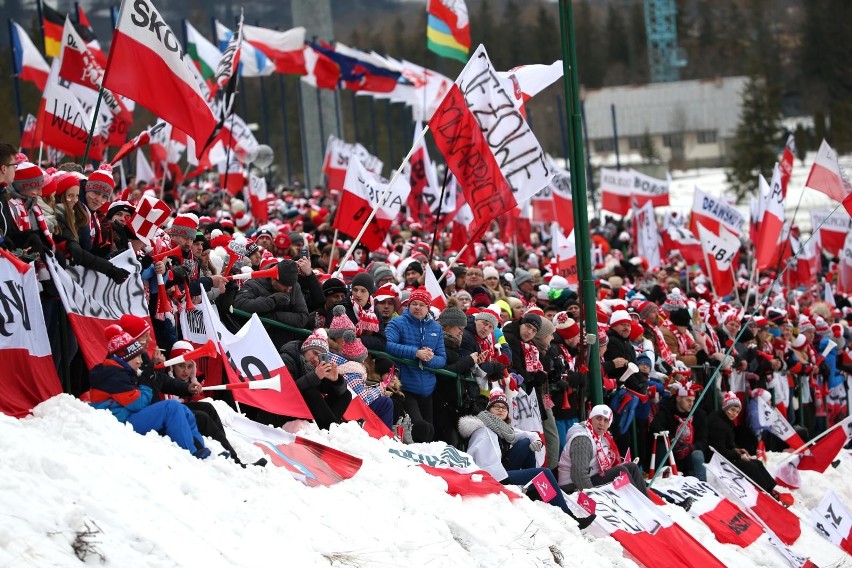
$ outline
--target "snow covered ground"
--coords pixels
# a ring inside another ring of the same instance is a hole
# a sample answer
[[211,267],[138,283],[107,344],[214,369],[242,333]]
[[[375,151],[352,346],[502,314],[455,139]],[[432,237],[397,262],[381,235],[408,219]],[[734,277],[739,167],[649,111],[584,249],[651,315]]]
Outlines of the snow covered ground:
[[[447,495],[444,482],[390,454],[389,449],[402,447],[395,441],[370,439],[354,422],[323,432],[311,425],[299,434],[362,458],[363,466],[353,478],[330,487],[308,487],[275,466],[241,468],[223,457],[200,461],[158,435],[139,436],[104,411],[96,411],[67,395],[60,395],[34,408],[33,416],[20,421],[0,414],[0,566],[80,566],[74,550],[75,542],[86,564],[121,567],[221,566],[452,567],[555,567],[559,556],[563,566],[635,566],[615,540],[579,533],[574,522],[553,506],[526,500],[510,501],[504,496],[464,499]],[[802,471],[803,488],[797,492],[793,510],[803,518],[803,534],[793,549],[809,556],[819,566],[852,566],[852,559],[808,527],[809,508],[817,504],[830,487],[852,509],[852,460],[845,456],[839,467],[821,475]],[[679,507],[667,505],[662,509],[729,566],[784,566],[784,561],[762,538],[746,550],[716,542],[707,528]],[[234,436],[229,436],[242,458],[249,462],[261,456],[261,450]],[[220,412],[227,425],[232,416],[225,406]]]

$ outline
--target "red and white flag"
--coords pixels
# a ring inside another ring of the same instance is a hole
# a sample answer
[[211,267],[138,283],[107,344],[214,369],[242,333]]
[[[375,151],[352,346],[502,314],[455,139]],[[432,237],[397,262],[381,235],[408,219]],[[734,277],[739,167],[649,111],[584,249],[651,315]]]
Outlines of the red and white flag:
[[765,532],[761,525],[755,521],[732,502],[715,491],[708,483],[700,481],[693,477],[673,476],[666,479],[660,479],[654,485],[654,490],[662,493],[675,502],[682,502],[691,497],[692,502],[688,510],[691,515],[698,518],[709,527],[718,542],[725,544],[732,544],[744,548],[752,544]]
[[529,199],[548,184],[553,175],[547,158],[534,134],[516,108],[505,103],[512,100],[512,94],[505,89],[489,60],[484,47],[480,45],[474,53],[429,122],[435,142],[461,187],[474,215],[475,224],[480,227]]
[[525,106],[526,102],[563,76],[563,64],[560,60],[548,65],[538,64],[518,66],[506,72],[499,72],[498,75],[512,87],[510,91],[513,95],[513,103],[522,115],[526,117]]
[[759,270],[764,270],[777,265],[780,250],[779,243],[785,218],[785,208],[783,191],[781,183],[781,170],[776,162],[771,183],[766,185],[761,175],[761,207],[762,217],[759,222],[758,239],[755,244],[757,266]]
[[791,448],[796,449],[804,445],[804,442],[782,414],[777,407],[768,403],[762,398],[758,396],[755,399],[757,403],[758,419],[760,426],[788,444]]
[[159,120],[156,124],[142,132],[131,140],[122,145],[113,157],[110,163],[114,165],[135,149],[148,145],[156,136],[159,131],[165,129],[169,124]]
[[749,510],[754,514],[784,543],[788,545],[794,544],[801,534],[799,519],[794,513],[786,508],[757,486],[734,465],[722,456],[717,451],[706,467],[708,472],[712,474],[723,494],[739,505]]
[[817,232],[816,236],[822,249],[827,252],[833,257],[840,256],[846,237],[852,228],[852,220],[847,216],[840,214],[835,214],[830,210],[816,210],[811,212],[811,222],[812,230]]
[[146,244],[151,244],[156,235],[157,231],[168,219],[171,214],[171,209],[166,203],[159,199],[148,195],[143,195],[135,206],[136,210],[131,219],[130,224],[139,239]]
[[823,193],[838,202],[843,203],[847,196],[852,194],[852,183],[847,175],[839,165],[837,152],[823,139],[805,186]]
[[243,39],[265,55],[275,64],[276,72],[285,74],[306,75],[304,51],[305,37],[305,27],[298,27],[285,31],[279,31],[255,26],[243,25]]
[[719,233],[719,226],[723,225],[738,238],[742,234],[742,230],[745,223],[745,218],[736,208],[723,198],[714,197],[695,187],[690,228],[693,233],[697,233],[696,223],[700,221],[706,228],[717,234]]
[[[353,237],[358,235],[373,209],[379,208],[360,240],[372,251],[380,247],[385,239],[392,223],[396,218],[402,206],[406,201],[411,188],[407,181],[400,175],[395,182],[385,193],[386,185],[379,182],[374,175],[367,171],[360,161],[350,159],[338,212],[334,220],[333,227],[343,233]],[[384,192],[384,197],[382,203],[378,202]]]
[[782,194],[786,199],[789,180],[791,176],[795,158],[796,148],[794,135],[790,134],[788,137],[779,166],[781,173],[780,179],[782,191]]
[[542,500],[547,504],[555,498],[559,489],[551,483],[543,470],[533,478],[530,483],[537,491]]
[[831,489],[830,489],[818,506],[811,510],[811,521],[813,526],[822,536],[852,556],[852,514]]
[[431,305],[442,311],[447,307],[447,299],[437,280],[433,271],[427,266],[424,271],[424,286],[432,297],[432,303]]
[[569,234],[574,230],[573,200],[571,189],[571,179],[569,171],[558,169],[555,165],[551,165],[555,173],[549,184],[531,199],[532,209],[532,221],[544,223],[558,222],[565,234]]
[[[418,146],[414,151],[410,160],[405,167],[405,172],[411,188],[407,201],[409,216],[420,222],[430,220],[434,217],[433,207],[439,210],[440,206],[436,203],[440,198],[441,189],[437,181],[433,165],[428,154],[425,138],[421,138]],[[423,128],[422,122],[417,121],[415,131],[415,136],[419,135]]]
[[35,138],[37,121],[36,117],[28,113],[24,125],[24,131],[21,138],[20,147],[23,149],[29,149],[38,148],[39,145]]
[[637,207],[635,196],[634,201],[633,215],[638,255],[647,260],[649,268],[655,268],[661,266],[661,257],[660,253],[661,241],[660,232],[654,212],[654,203],[650,200],[646,200],[643,205]]
[[644,174],[632,169],[633,179],[632,195],[638,202],[639,206],[643,206],[647,202],[652,203],[653,207],[666,207],[670,205],[669,196],[669,190],[671,183],[671,178],[669,173],[664,181]]
[[693,265],[703,263],[703,252],[701,243],[696,237],[691,230],[671,224],[662,235],[663,248],[666,252],[678,251],[687,263]]
[[361,162],[367,171],[377,175],[381,174],[383,167],[383,162],[375,156],[371,155],[361,143],[350,144],[330,134],[326,147],[326,151],[323,164],[323,172],[326,177],[326,187],[329,189],[342,190],[343,188],[350,159],[355,159]]
[[624,548],[640,565],[658,568],[680,568],[684,566],[721,567],[725,565],[683,528],[643,495],[630,482],[616,489],[613,483],[580,492],[595,502],[595,526],[600,528],[620,543]]
[[578,283],[578,276],[576,262],[576,249],[573,231],[567,238],[557,223],[551,224],[551,245],[555,264],[557,268],[564,276],[569,283]]
[[[839,285],[838,290],[844,293],[848,294],[852,293],[852,231],[846,237],[844,245],[839,254]],[[812,272],[815,276],[816,271]]]
[[268,213],[267,201],[268,191],[266,179],[265,177],[249,174],[248,185],[251,212],[257,224],[259,225],[268,221]]
[[135,166],[135,179],[137,183],[144,182],[149,184],[153,182],[157,177],[154,171],[142,150],[142,148],[138,148],[136,153]]
[[818,438],[811,441],[808,445],[808,449],[802,452],[797,468],[800,470],[816,471],[821,473],[825,471],[852,437],[852,417],[848,417],[835,425]]
[[634,178],[634,174],[632,170],[615,170],[601,167],[599,188],[601,197],[601,208],[621,216],[626,216],[631,207],[631,196],[633,192]]
[[44,91],[50,69],[47,63],[22,26],[10,19],[11,43],[15,68],[13,72],[17,73],[19,79],[32,82],[42,91]]
[[0,279],[3,283],[2,292],[4,311],[0,329],[0,364],[3,368],[3,395],[0,399],[0,412],[19,418],[27,416],[33,407],[54,396],[63,393],[53,360],[49,339],[43,316],[35,267],[22,262],[2,249],[0,253]]
[[731,232],[723,225],[718,225],[718,233],[706,228],[702,222],[697,223],[703,254],[702,262],[705,266],[710,277],[715,295],[720,298],[729,295],[733,290],[735,285],[734,268],[737,264],[741,243],[738,237]]
[[192,63],[181,47],[181,42],[149,0],[123,1],[109,54],[109,59],[103,83],[103,87],[132,99],[197,141],[196,150],[199,154],[216,128],[218,122],[201,91],[191,67]]

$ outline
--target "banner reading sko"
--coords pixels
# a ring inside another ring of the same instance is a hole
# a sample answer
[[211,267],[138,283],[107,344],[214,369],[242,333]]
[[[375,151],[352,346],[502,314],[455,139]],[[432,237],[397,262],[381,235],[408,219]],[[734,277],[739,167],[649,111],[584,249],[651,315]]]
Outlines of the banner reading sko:
[[103,82],[103,87],[134,100],[196,141],[196,151],[198,157],[217,125],[217,120],[207,103],[189,66],[193,64],[183,51],[181,42],[149,0],[123,0]]
[[699,566],[703,568],[720,567],[725,566],[711,552],[628,482],[616,489],[612,483],[573,494],[575,502],[581,494],[592,498],[596,504],[594,525],[618,541],[631,556],[642,566],[657,568],[681,568],[685,566]]
[[492,66],[484,47],[480,45],[470,59],[429,122],[436,144],[463,190],[466,201],[472,209],[476,226],[480,227],[529,199],[548,184],[553,175],[548,159],[535,136],[513,102],[513,95],[507,91],[502,80]]
[[0,251],[0,300],[4,306],[3,315],[0,319],[0,365],[3,369],[3,394],[0,398],[0,412],[19,418],[25,417],[33,407],[63,391],[53,361],[50,342],[43,317],[35,267],[24,263],[4,251]]

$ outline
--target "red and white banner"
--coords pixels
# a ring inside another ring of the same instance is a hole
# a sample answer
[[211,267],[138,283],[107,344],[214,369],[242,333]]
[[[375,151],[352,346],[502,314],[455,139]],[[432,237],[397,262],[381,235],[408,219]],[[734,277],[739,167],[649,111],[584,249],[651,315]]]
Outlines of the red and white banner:
[[432,297],[432,305],[442,312],[447,306],[447,299],[436,278],[434,273],[429,266],[424,266],[424,286]]
[[104,88],[123,95],[139,103],[195,140],[197,153],[201,151],[216,127],[218,122],[201,91],[195,77],[190,59],[183,51],[181,42],[149,0],[137,0],[122,3],[109,55],[109,59],[103,83]]
[[514,104],[521,114],[526,116],[524,103],[562,77],[563,73],[563,64],[560,60],[548,65],[538,64],[518,66],[506,72],[499,72],[498,75],[510,85]]
[[54,365],[50,341],[44,320],[35,269],[33,265],[24,263],[5,251],[0,251],[0,298],[4,307],[2,320],[0,324],[0,365],[3,369],[3,394],[0,398],[0,412],[18,418],[26,417],[34,406],[62,392],[62,388]]
[[151,244],[156,235],[157,231],[169,218],[171,214],[171,208],[163,201],[149,195],[143,195],[135,207],[136,210],[129,223],[139,239],[147,245]]
[[620,543],[624,548],[640,565],[657,568],[680,568],[684,566],[723,567],[721,562],[697,540],[628,482],[616,489],[613,483],[579,492],[572,497],[584,494],[595,502],[596,519],[592,525],[601,529]]
[[785,442],[792,448],[796,449],[804,445],[804,442],[782,414],[777,407],[768,403],[758,396],[755,399],[757,403],[758,419],[760,426]]
[[852,228],[852,219],[844,215],[840,212],[828,210],[816,210],[811,212],[811,222],[812,230],[817,232],[817,237],[822,249],[827,252],[833,257],[839,257],[846,238]]
[[837,152],[823,139],[805,186],[823,193],[841,204],[852,191],[852,183],[847,175],[839,165]]
[[[409,216],[419,222],[430,220],[434,217],[433,208],[440,209],[439,204],[435,203],[441,198],[441,188],[437,182],[435,170],[428,154],[425,138],[420,138],[419,145],[414,151],[410,160],[405,166],[404,172],[411,188],[407,203]],[[420,133],[423,129],[422,123],[417,122],[415,126],[415,138],[418,138]]]
[[267,199],[268,191],[266,179],[265,177],[249,174],[248,181],[248,189],[251,212],[257,225],[259,225],[268,221],[268,214]]
[[304,27],[298,27],[284,31],[280,31],[249,25],[243,25],[243,39],[265,55],[275,64],[276,72],[285,74],[306,75],[305,59],[303,51],[306,31]]
[[719,543],[732,544],[744,548],[752,544],[765,532],[763,527],[731,501],[720,495],[708,484],[693,477],[673,476],[666,479],[661,478],[654,483],[654,490],[664,494],[678,504],[689,498],[693,500],[688,510],[691,515],[698,518],[710,528]]
[[[333,227],[343,233],[353,237],[357,236],[373,209],[379,208],[362,237],[361,242],[370,249],[374,250],[382,245],[393,221],[395,220],[411,189],[407,181],[401,176],[397,177],[394,185],[385,192],[385,185],[380,183],[358,160],[350,160],[341,200],[334,221]],[[380,203],[378,202],[384,192],[384,200]]]
[[567,238],[556,222],[551,225],[551,243],[553,258],[557,268],[569,283],[578,283],[578,275],[576,263],[576,248],[573,231]]
[[695,187],[690,230],[697,234],[696,223],[700,221],[706,228],[718,235],[720,224],[739,237],[742,233],[742,229],[745,223],[745,218],[736,208],[723,198],[714,197]]
[[811,521],[813,526],[822,536],[852,556],[852,514],[831,489],[830,489],[818,506],[811,510]]
[[774,169],[771,183],[766,185],[761,175],[761,204],[760,209],[762,216],[759,222],[757,241],[755,242],[757,267],[761,271],[777,265],[780,250],[779,243],[785,218],[785,210],[784,197],[781,182],[781,171],[777,163]]
[[654,205],[652,201],[648,200],[641,206],[637,206],[638,200],[634,199],[633,218],[633,222],[636,233],[637,254],[647,260],[649,268],[656,268],[661,266],[661,257],[660,253],[661,241],[660,232],[654,212]]
[[159,132],[169,126],[168,123],[159,120],[156,124],[150,127],[120,147],[110,163],[114,165],[128,154],[134,149],[140,148],[151,143],[152,139],[155,139]]
[[631,170],[634,176],[632,194],[641,206],[648,202],[652,203],[653,207],[666,207],[670,205],[669,196],[669,190],[671,182],[670,174],[667,173],[667,178],[662,180],[649,176],[635,170]]
[[703,261],[703,251],[701,243],[696,237],[691,230],[684,227],[670,225],[662,235],[663,248],[666,252],[678,251],[688,264],[701,264]]
[[513,95],[506,90],[489,60],[484,47],[480,45],[474,53],[429,122],[436,144],[461,187],[473,213],[476,227],[480,227],[529,199],[548,184],[553,175],[548,159],[532,131],[514,105],[505,104],[512,100]]
[[323,172],[326,177],[326,188],[340,190],[343,189],[350,158],[354,157],[361,162],[365,169],[373,174],[380,175],[383,169],[383,162],[378,158],[370,154],[365,147],[359,143],[351,144],[331,135],[327,141],[323,167]]
[[734,271],[737,261],[741,244],[739,239],[722,225],[718,226],[717,233],[705,227],[703,221],[697,223],[703,254],[702,263],[706,268],[711,280],[715,295],[720,298],[727,296],[733,291],[735,284]]
[[79,266],[61,267],[54,257],[47,257],[46,264],[50,272],[87,365],[90,369],[96,365],[103,362],[107,355],[104,331],[107,326],[114,324],[126,313],[149,319],[145,289],[140,275],[141,267],[132,250],[128,250],[110,259],[112,264],[129,272],[130,276],[122,284],[118,284],[105,275],[90,269]]
[[757,486],[734,465],[716,452],[706,467],[716,480],[717,486],[725,496],[742,507],[746,508],[759,518],[782,542],[788,545],[794,544],[801,534],[799,519],[794,513],[786,508]]
[[621,216],[626,216],[631,207],[631,196],[633,192],[634,178],[633,170],[616,170],[605,168],[601,168],[600,173],[600,182],[599,187],[601,198],[601,208]]
[[798,469],[816,471],[821,473],[825,471],[852,437],[852,417],[847,417],[818,438],[810,442],[808,449],[804,451],[798,464]]
[[573,200],[570,173],[553,165],[554,175],[549,184],[531,199],[532,209],[532,219],[535,222],[545,223],[558,222],[565,234],[569,234],[574,230]]

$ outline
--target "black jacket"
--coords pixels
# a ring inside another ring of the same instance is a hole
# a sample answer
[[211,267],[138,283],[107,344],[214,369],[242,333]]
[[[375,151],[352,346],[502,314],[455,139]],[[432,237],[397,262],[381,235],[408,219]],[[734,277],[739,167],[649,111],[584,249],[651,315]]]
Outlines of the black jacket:
[[[677,409],[676,398],[672,397],[663,401],[660,405],[652,423],[650,428],[652,432],[657,432],[668,431],[670,441],[674,440],[677,430],[681,423],[677,418],[684,419],[688,416],[689,412],[681,412]],[[706,413],[700,409],[696,409],[692,419],[693,421],[694,436],[693,449],[706,452],[708,448],[708,436],[707,423],[708,419]]]
[[[708,449],[712,447],[728,460],[735,463],[740,460],[740,454],[736,451],[735,436],[735,425],[721,408],[708,416],[707,423],[707,433]],[[708,463],[712,456],[712,451],[705,457]]]

